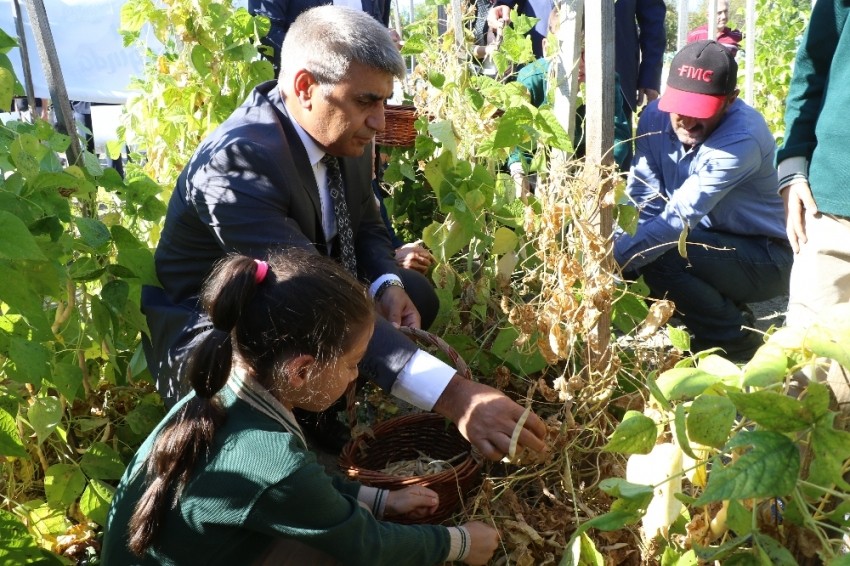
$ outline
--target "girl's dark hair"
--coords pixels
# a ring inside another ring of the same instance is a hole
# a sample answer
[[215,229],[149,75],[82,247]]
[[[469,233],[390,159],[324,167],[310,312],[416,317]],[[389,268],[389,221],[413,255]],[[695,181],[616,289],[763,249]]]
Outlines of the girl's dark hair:
[[312,355],[321,369],[348,350],[355,340],[373,321],[373,307],[364,287],[334,260],[293,247],[268,259],[268,273],[262,282],[256,283],[257,264],[252,258],[236,255],[225,258],[216,267],[202,290],[201,301],[214,327],[193,351],[187,365],[186,376],[196,394],[161,431],[147,460],[147,488],[136,505],[129,527],[129,548],[141,557],[153,543],[162,521],[166,505],[176,506],[197,462],[207,454],[217,427],[223,423],[226,414],[216,396],[228,380],[234,356],[266,389],[273,389],[276,379],[284,375],[287,361],[300,354]]

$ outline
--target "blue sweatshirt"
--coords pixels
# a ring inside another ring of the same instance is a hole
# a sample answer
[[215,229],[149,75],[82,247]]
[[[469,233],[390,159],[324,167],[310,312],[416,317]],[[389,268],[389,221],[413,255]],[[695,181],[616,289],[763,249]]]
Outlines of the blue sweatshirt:
[[642,113],[638,127],[635,156],[626,191],[629,197],[640,212],[637,233],[633,236],[622,232],[616,235],[614,253],[617,264],[633,269],[649,264],[676,245],[685,224],[691,229],[706,229],[742,235],[763,236],[786,239],[783,202],[777,192],[777,179],[774,165],[775,141],[763,117],[741,100],[736,100],[716,128],[704,142],[688,149],[679,141],[672,127],[669,114],[659,110],[657,101],[652,102]]

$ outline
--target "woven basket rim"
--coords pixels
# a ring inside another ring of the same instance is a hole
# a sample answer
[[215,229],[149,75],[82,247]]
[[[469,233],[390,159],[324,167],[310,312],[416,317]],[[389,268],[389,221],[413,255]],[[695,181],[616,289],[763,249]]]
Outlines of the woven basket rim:
[[466,440],[459,436],[460,440],[466,448],[467,455],[460,462],[443,471],[428,475],[396,476],[377,470],[372,470],[361,465],[357,459],[357,455],[362,447],[366,447],[373,442],[379,441],[389,433],[396,432],[403,427],[410,426],[415,426],[421,423],[432,424],[438,422],[449,422],[443,417],[434,413],[415,413],[391,418],[376,425],[373,430],[373,437],[363,435],[354,439],[343,448],[339,458],[340,467],[350,475],[354,473],[359,478],[367,477],[389,481],[396,480],[406,483],[427,480],[432,483],[446,480],[459,481],[459,478],[475,473],[481,466],[480,460],[470,444]]

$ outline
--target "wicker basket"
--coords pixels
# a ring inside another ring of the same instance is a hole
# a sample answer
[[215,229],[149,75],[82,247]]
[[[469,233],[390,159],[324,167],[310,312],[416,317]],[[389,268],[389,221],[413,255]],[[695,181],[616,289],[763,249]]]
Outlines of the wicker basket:
[[406,147],[414,145],[416,134],[414,123],[417,117],[417,113],[415,107],[411,105],[385,105],[385,130],[376,134],[375,141],[377,145],[387,147]]
[[[398,522],[415,523],[437,523],[449,518],[459,507],[463,497],[480,482],[481,459],[473,450],[469,442],[463,438],[455,426],[440,415],[433,413],[413,413],[389,419],[374,426],[372,436],[364,435],[353,439],[343,448],[338,463],[348,477],[369,486],[392,490],[412,485],[426,486],[439,494],[439,506],[434,514],[422,519],[409,520],[399,519]],[[383,472],[391,463],[416,459],[424,453],[434,460],[452,463],[444,465],[443,471],[426,475],[398,476]],[[469,370],[459,355],[440,338],[421,330],[403,329],[413,339],[436,346],[448,355],[461,375],[470,376]]]

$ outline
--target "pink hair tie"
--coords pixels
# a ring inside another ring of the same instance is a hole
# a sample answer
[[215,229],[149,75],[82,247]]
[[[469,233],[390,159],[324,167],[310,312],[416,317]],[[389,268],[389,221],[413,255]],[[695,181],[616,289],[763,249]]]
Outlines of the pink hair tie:
[[263,282],[267,274],[269,266],[266,261],[254,259],[257,266],[255,276],[255,283],[259,284]]

